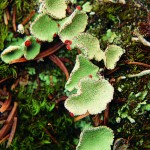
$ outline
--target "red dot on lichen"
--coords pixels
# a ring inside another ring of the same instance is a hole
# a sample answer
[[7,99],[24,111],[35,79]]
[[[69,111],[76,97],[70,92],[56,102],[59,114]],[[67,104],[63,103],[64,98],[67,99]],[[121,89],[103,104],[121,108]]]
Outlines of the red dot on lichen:
[[90,75],[89,74],[89,78],[92,78],[94,76]]
[[65,43],[67,45],[71,45],[72,43],[73,42],[69,40],[65,40],[64,44]]
[[74,117],[74,114],[70,112],[70,116],[73,117]]
[[76,9],[81,10],[81,6],[77,6]]
[[60,24],[56,24],[58,25],[59,28],[60,26]]
[[32,44],[30,40],[26,40],[28,41],[25,41],[25,46],[28,47]]
[[71,50],[71,46],[70,45],[66,45],[67,50]]

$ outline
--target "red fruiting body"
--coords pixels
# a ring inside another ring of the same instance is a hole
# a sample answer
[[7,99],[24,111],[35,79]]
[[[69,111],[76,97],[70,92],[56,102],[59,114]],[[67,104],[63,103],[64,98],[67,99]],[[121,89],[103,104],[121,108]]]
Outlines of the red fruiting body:
[[70,116],[73,117],[74,117],[74,114],[70,112]]
[[76,9],[81,10],[81,6],[77,6]]
[[56,32],[53,36],[54,37],[56,37],[57,36]]
[[32,44],[30,40],[26,40],[28,41],[25,41],[25,46],[28,47]]
[[92,78],[92,75],[89,75],[89,78]]
[[67,50],[71,50],[71,46],[70,45],[66,45]]
[[71,45],[72,43],[73,42],[69,40],[65,40],[64,44],[65,43],[67,45]]
[[60,24],[57,24],[59,29],[60,25]]

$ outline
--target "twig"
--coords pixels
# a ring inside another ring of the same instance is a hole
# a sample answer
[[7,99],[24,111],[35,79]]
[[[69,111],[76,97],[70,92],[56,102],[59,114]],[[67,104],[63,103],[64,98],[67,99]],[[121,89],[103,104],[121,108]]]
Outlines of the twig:
[[49,135],[49,136],[54,143],[59,144],[58,142],[50,133],[46,128],[43,128],[44,132]]
[[7,120],[0,120],[0,124],[4,124],[6,121]]
[[0,133],[0,139],[2,139],[7,133],[10,129],[12,124],[12,121],[16,112],[18,104],[17,102],[14,102],[14,105],[6,121],[6,124],[1,128]]
[[50,55],[49,58],[49,59],[55,63],[64,73],[66,76],[66,80],[70,79],[69,78],[69,73],[67,69],[63,63],[57,56],[53,54],[54,55]]
[[97,126],[95,127],[99,126],[101,120],[100,119],[99,114],[98,114],[96,115],[92,118],[92,119],[94,123],[94,126]]
[[13,85],[12,83],[11,89],[12,91],[18,86],[20,79],[17,79]]
[[5,100],[5,101],[0,109],[1,114],[2,113],[6,111],[10,105],[11,103],[11,99],[12,97],[10,93],[9,96],[7,100]]
[[10,134],[7,144],[6,148],[8,148],[11,144],[14,137],[17,125],[17,117],[14,117],[12,128]]
[[7,118],[8,114],[7,116],[2,116],[0,117],[0,121],[1,121],[5,120],[5,123]]
[[78,121],[90,115],[88,111],[87,113],[79,116],[74,119],[74,122]]
[[14,76],[9,76],[11,77],[8,77],[4,79],[0,80],[0,84],[13,77]]
[[116,68],[112,70],[105,74],[108,75],[109,75],[113,73],[119,69],[121,68],[119,67]]
[[61,96],[60,98],[56,100],[56,103],[58,103],[62,101],[64,101],[69,97],[65,96]]
[[143,66],[149,68],[150,68],[150,65],[144,63],[138,62],[134,62],[126,61],[126,64],[135,65]]
[[3,17],[4,15],[4,22],[6,26],[8,25],[8,21],[7,16],[5,11]]
[[107,104],[107,106],[104,112],[104,125],[106,125],[108,121],[109,113],[109,104]]
[[8,8],[6,8],[6,12],[5,10],[7,19],[8,20],[12,19],[10,18],[10,14]]
[[73,64],[73,62],[67,58],[61,57],[59,59],[64,62],[67,63],[71,64],[72,66]]
[[7,122],[10,122],[14,116],[16,112],[18,104],[17,102],[14,102],[14,105],[7,119]]
[[[54,53],[64,46],[64,43],[60,42],[58,43],[52,47],[51,47],[37,55],[33,60],[37,60],[45,57],[50,55]],[[20,63],[30,61],[25,59],[25,58],[19,58],[21,59],[14,60],[9,64]]]
[[10,134],[6,135],[1,141],[0,139],[0,144],[1,144],[7,140],[9,138]]
[[28,17],[24,19],[22,23],[20,24],[24,25],[29,22],[32,17],[34,16],[35,12],[35,10],[31,11]]
[[12,22],[14,31],[16,32],[17,31],[16,22],[16,7],[14,7],[13,10],[13,17]]
[[0,103],[1,107],[3,104],[3,102],[1,100]]

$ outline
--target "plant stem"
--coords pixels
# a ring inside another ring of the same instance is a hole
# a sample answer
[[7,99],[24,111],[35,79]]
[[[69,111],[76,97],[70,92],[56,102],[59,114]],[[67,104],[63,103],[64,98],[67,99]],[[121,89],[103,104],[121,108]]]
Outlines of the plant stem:
[[7,100],[5,100],[5,101],[0,109],[1,114],[2,113],[6,111],[10,105],[11,103],[11,99],[12,97],[9,93],[9,96]]
[[66,63],[70,63],[68,64],[73,65],[73,63],[70,59],[63,57],[59,57],[60,60]]
[[61,96],[60,98],[56,100],[56,103],[58,103],[62,101],[64,101],[69,97],[65,96]]
[[59,144],[58,142],[50,133],[46,128],[43,128],[44,132],[49,135],[49,136],[52,140],[54,143]]
[[0,84],[8,80],[9,79],[10,79],[14,76],[9,76],[11,77],[8,77],[4,79],[0,80]]
[[69,73],[67,69],[63,63],[57,56],[53,54],[54,55],[50,55],[49,58],[49,59],[55,63],[64,73],[66,76],[66,80],[70,79],[69,78]]
[[13,11],[13,17],[12,22],[14,31],[16,32],[17,31],[16,22],[16,6],[14,6]]
[[4,22],[6,26],[8,25],[8,21],[7,16],[5,11],[3,16],[4,18]]
[[28,23],[35,13],[35,10],[34,10],[30,12],[29,16],[25,19],[23,21],[21,24],[24,25],[27,23]]
[[10,134],[7,144],[6,148],[8,148],[11,144],[14,137],[17,125],[17,117],[14,117],[13,122],[12,128]]
[[8,20],[12,19],[10,18],[10,14],[8,9],[7,7],[5,12],[6,14],[7,20]]
[[75,122],[80,120],[90,115],[88,111],[87,113],[79,116],[74,119]]
[[150,68],[150,65],[144,63],[138,62],[134,62],[126,61],[127,64],[136,65],[143,66],[149,68]]
[[109,104],[107,104],[107,106],[104,112],[104,125],[106,125],[108,121],[109,113]]
[[0,144],[1,144],[7,140],[9,138],[10,134],[6,135],[1,141],[0,139]]
[[113,73],[119,69],[121,68],[119,67],[116,68],[112,70],[105,74],[108,75],[109,75]]
[[6,124],[1,128],[0,133],[0,140],[5,136],[6,136],[7,133],[10,129],[12,124],[12,121],[15,115],[17,109],[18,103],[16,102],[14,102],[14,105],[6,121]]

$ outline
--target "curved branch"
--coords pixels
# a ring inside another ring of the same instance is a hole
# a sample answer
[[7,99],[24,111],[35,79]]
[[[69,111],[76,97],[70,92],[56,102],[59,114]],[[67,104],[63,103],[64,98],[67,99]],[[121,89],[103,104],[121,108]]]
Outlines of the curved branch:
[[8,77],[4,79],[0,80],[0,84],[8,80],[9,79],[10,79],[14,76],[9,76],[11,77]]
[[14,117],[13,122],[12,128],[10,134],[10,136],[9,136],[6,148],[8,148],[11,144],[15,134],[17,125],[17,117]]
[[135,65],[143,66],[149,68],[150,68],[150,65],[148,64],[143,63],[139,62],[134,62],[126,61],[126,64]]
[[32,10],[28,16],[27,15],[27,19],[26,17],[21,24],[24,25],[28,23],[34,15],[35,14],[35,10]]
[[55,63],[64,73],[66,76],[66,80],[70,79],[69,78],[69,73],[67,69],[61,60],[55,55],[51,55],[50,54],[49,59]]
[[6,111],[10,105],[11,104],[11,100],[12,96],[9,94],[7,101],[6,99],[5,101],[0,109],[1,114],[2,113]]
[[17,102],[14,102],[14,105],[6,121],[5,125],[1,128],[0,133],[0,141],[5,135],[6,137],[6,135],[10,129],[12,124],[12,122],[14,118],[17,108],[18,104]]
[[87,113],[79,116],[74,119],[74,122],[76,122],[90,115],[88,111]]

